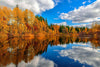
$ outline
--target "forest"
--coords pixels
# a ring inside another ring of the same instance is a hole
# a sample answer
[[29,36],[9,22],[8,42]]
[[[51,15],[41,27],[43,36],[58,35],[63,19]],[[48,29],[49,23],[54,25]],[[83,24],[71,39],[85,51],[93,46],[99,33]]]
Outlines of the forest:
[[96,23],[91,25],[93,26],[90,28],[84,27],[80,27],[66,26],[52,25],[54,24],[48,25],[47,19],[46,19],[41,16],[35,16],[35,14],[31,11],[27,9],[23,10],[19,9],[19,7],[17,6],[13,9],[7,8],[9,7],[1,6],[0,7],[0,37],[33,37],[34,39],[34,36],[44,37],[48,35],[62,35],[62,34],[66,36],[82,36],[80,37],[87,36],[96,37],[100,37],[99,35],[100,33],[100,25]]

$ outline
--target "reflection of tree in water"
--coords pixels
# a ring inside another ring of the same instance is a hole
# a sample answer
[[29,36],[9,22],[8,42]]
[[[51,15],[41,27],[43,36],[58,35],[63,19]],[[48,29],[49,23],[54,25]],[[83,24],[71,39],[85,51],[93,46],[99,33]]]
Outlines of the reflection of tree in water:
[[66,37],[60,37],[59,40],[60,44],[65,44],[66,42]]
[[90,38],[90,42],[91,42],[93,47],[96,48],[100,48],[100,38]]
[[[26,63],[34,58],[34,56],[42,53],[47,50],[48,42],[46,41],[32,40],[34,39],[30,40],[22,40],[24,39],[12,38],[14,39],[7,40],[3,42],[0,42],[0,65],[4,65],[5,66],[11,63],[13,63],[17,65],[17,64],[23,60],[26,62]],[[1,46],[2,45],[4,46]]]
[[22,60],[27,63],[28,62],[32,60],[33,58],[34,60],[34,56],[40,54],[41,54],[45,51],[47,51],[48,44],[51,44],[51,46],[56,45],[63,44],[67,43],[66,44],[75,42],[77,43],[81,42],[85,43],[84,42],[86,43],[90,41],[91,42],[93,47],[98,48],[100,45],[100,39],[98,38],[85,38],[73,37],[57,36],[53,36],[51,37],[46,37],[46,38],[42,40],[42,39],[40,40],[36,38],[34,39],[29,39],[13,38],[9,39],[5,38],[0,38],[1,39],[0,42],[0,66],[5,66],[11,63],[14,63],[16,65],[22,61]]
[[76,38],[75,42],[78,43],[79,42],[79,38]]

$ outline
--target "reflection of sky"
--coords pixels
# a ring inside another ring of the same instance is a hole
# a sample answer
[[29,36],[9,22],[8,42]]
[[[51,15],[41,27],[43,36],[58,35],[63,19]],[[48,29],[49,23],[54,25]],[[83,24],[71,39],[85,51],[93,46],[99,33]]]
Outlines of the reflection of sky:
[[[74,61],[79,61],[79,63],[84,64],[85,63],[94,67],[96,67],[100,66],[100,54],[99,49],[93,49],[91,45],[91,43],[87,42],[89,43],[77,43],[69,44],[66,48],[70,46],[70,49],[68,49],[58,50],[58,54],[59,53],[61,57],[69,57],[70,59],[74,59]],[[62,48],[62,45],[61,46]],[[57,51],[57,50],[56,49],[56,51]]]
[[96,67],[100,66],[100,54],[99,49],[96,49],[92,48],[92,47],[90,42],[86,43],[85,43],[79,42],[81,43],[75,43],[71,44],[73,43],[67,44],[63,44],[56,46],[50,46],[49,44],[48,48],[47,53],[43,53],[42,56],[49,59],[54,61],[54,63],[56,63],[58,67],[68,67],[66,66],[72,67],[76,67],[74,66],[79,67],[92,67],[90,66]]
[[100,66],[100,54],[97,50],[87,47],[83,47],[79,46],[75,47],[77,46],[73,46],[72,49],[66,50],[62,50],[58,53],[63,57],[67,57],[66,56],[70,58],[76,60],[74,61],[78,61],[83,64],[84,63],[88,63],[86,64],[91,65],[95,67],[96,67]]
[[[23,60],[22,62],[18,64],[18,67],[54,67],[54,62],[50,60],[44,58],[40,56],[35,56],[33,60],[32,59],[29,63],[25,63]],[[17,67],[13,64],[11,64],[6,67]]]

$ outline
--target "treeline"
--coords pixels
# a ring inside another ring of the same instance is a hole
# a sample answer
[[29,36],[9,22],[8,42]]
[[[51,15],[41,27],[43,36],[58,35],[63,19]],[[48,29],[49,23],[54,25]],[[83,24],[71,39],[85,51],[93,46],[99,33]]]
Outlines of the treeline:
[[91,37],[100,38],[100,25],[99,24],[95,22],[95,23],[92,24],[91,28],[85,27],[78,27],[68,26],[64,26],[60,25],[62,26],[56,25],[51,24],[49,27],[51,29],[57,33],[55,34],[63,33],[61,34],[72,36],[76,36],[87,37]]
[[88,32],[89,30],[89,28],[85,27],[75,27],[71,26],[71,27],[69,26],[65,26],[61,25],[62,26],[56,25],[52,25],[52,23],[49,27],[49,28],[58,32],[59,33],[75,33],[73,34],[83,32]]

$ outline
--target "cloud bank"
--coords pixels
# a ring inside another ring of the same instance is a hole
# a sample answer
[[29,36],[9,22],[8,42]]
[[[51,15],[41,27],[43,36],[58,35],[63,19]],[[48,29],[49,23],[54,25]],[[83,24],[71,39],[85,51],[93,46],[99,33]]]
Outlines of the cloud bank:
[[[47,10],[49,10],[55,7],[55,4],[53,0],[0,0],[0,5],[6,6],[12,8],[16,7],[17,2],[18,3],[20,8],[23,9],[27,9],[32,10],[35,14],[39,14]],[[58,1],[57,0],[57,2],[58,2]]]
[[100,21],[99,17],[100,19],[100,0],[96,0],[95,2],[91,4],[86,6],[82,6],[77,9],[74,9],[74,10],[67,13],[62,13],[60,14],[60,18],[64,20],[72,20],[73,23],[84,23],[89,22]]

